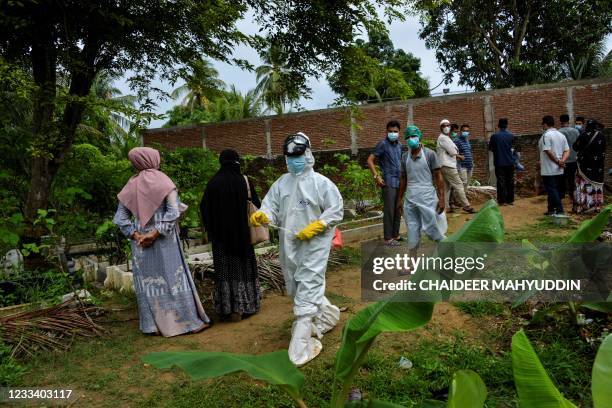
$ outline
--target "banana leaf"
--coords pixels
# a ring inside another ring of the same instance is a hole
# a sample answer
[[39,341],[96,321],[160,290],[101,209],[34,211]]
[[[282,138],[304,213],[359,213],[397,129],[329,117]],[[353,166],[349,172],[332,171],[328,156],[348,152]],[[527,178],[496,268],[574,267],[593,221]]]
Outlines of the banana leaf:
[[589,302],[581,304],[580,307],[583,307],[588,309],[605,313],[612,313],[612,301],[608,301],[610,302]]
[[[385,331],[399,332],[413,330],[425,324],[431,319],[434,302],[410,302],[410,294],[398,292],[392,298],[368,306],[352,318],[346,325],[343,332],[342,343],[336,357],[335,379],[345,383],[351,378],[360,366],[376,336]],[[472,220],[467,223],[458,231],[446,239],[445,242],[502,242],[504,233],[503,219],[495,202],[490,199],[479,211]],[[426,277],[426,275],[417,273],[414,278],[415,282]],[[339,401],[334,401],[332,405],[337,406]]]
[[487,390],[484,383],[478,374],[470,370],[460,370],[454,373],[447,405],[447,408],[483,408],[487,395]]
[[519,406],[522,408],[571,408],[576,406],[569,401],[565,399],[556,387],[546,372],[525,333],[521,330],[514,335],[512,339],[512,361],[515,385],[519,399]]
[[595,241],[600,236],[607,225],[612,211],[612,205],[608,205],[596,216],[583,222],[579,227],[570,237],[566,242],[569,243],[587,243]]
[[283,388],[295,399],[301,399],[300,390],[304,382],[304,376],[289,359],[287,350],[283,350],[259,355],[247,355],[219,352],[154,352],[141,357],[143,361],[157,368],[170,368],[174,366],[181,367],[192,379],[216,378],[227,374],[244,371],[252,377]]
[[336,361],[336,379],[343,381],[348,377],[351,372],[356,370],[360,364],[371,343],[378,334],[387,331],[393,332],[410,331],[422,326],[431,320],[434,304],[429,302],[423,302],[417,303],[388,300],[371,304],[353,317],[344,327],[341,347],[337,354]]
[[595,359],[592,371],[592,388],[593,404],[594,408],[607,408],[611,406],[612,402],[612,335],[608,335],[604,340],[600,346]]
[[444,242],[486,242],[490,243],[493,242],[502,243],[504,236],[504,225],[503,218],[499,210],[497,203],[493,200],[488,200],[475,215],[473,219],[466,223],[456,232],[444,240]]

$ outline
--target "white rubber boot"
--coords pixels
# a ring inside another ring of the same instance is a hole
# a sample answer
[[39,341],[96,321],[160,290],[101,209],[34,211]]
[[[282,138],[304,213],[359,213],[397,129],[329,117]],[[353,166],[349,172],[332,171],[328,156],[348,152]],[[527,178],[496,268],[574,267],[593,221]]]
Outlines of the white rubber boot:
[[308,316],[304,317],[301,317],[293,323],[292,336],[289,347],[288,352],[290,360],[297,366],[302,366],[316,357],[322,351],[322,345],[320,341],[312,337],[313,327],[312,316]]
[[314,323],[316,326],[316,332],[322,334],[326,333],[333,329],[337,324],[340,318],[340,311],[338,307],[330,303],[330,301],[325,297],[323,297],[323,301],[319,308],[318,312],[314,319]]

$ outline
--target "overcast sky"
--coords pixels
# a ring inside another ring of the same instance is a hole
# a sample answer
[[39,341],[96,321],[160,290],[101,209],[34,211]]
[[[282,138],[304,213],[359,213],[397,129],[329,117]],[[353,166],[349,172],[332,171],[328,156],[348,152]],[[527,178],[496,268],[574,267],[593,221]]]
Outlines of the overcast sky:
[[[421,63],[420,74],[429,80],[430,88],[436,87],[442,81],[442,75],[435,58],[435,51],[427,49],[424,41],[419,38],[418,33],[420,26],[417,17],[410,16],[404,21],[393,21],[389,28],[390,36],[395,48],[399,48],[411,53],[420,59]],[[244,93],[256,87],[256,77],[254,73],[229,64],[217,61],[212,61],[220,76],[227,86],[234,84],[239,91]],[[325,77],[318,80],[312,79],[308,82],[312,90],[310,99],[301,98],[300,104],[307,110],[325,108],[332,104],[337,95],[330,89]],[[241,45],[234,50],[234,57],[247,60],[256,67],[262,63],[256,51],[247,46]],[[257,25],[248,17],[238,23],[238,27],[243,33],[252,34],[257,33]],[[441,93],[443,88],[449,88],[451,92],[469,91],[469,88],[461,87],[456,82],[446,85],[442,84],[431,93]],[[156,113],[163,114],[172,108],[179,101],[166,100],[158,102]],[[158,81],[152,85],[168,92],[172,90],[171,84]],[[129,87],[125,81],[117,81],[116,86],[125,94],[130,93]],[[157,120],[150,123],[150,128],[160,127],[166,120]],[[612,48],[612,37],[608,37],[607,49]]]

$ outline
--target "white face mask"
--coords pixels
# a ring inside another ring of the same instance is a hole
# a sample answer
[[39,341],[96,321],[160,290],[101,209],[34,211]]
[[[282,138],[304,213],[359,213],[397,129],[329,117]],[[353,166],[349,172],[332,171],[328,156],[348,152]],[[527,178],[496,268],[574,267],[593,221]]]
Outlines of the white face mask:
[[442,128],[442,132],[445,134],[449,134],[450,132],[450,126],[446,126]]

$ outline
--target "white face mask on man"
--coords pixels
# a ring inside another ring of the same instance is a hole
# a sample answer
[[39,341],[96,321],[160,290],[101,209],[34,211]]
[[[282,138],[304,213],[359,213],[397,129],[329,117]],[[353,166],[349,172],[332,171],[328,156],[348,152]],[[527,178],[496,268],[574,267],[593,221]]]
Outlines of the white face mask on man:
[[442,128],[442,132],[446,135],[448,135],[450,132],[450,126],[445,126]]

